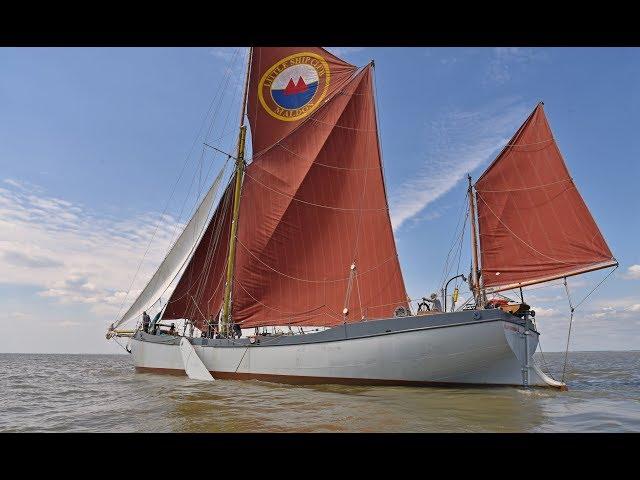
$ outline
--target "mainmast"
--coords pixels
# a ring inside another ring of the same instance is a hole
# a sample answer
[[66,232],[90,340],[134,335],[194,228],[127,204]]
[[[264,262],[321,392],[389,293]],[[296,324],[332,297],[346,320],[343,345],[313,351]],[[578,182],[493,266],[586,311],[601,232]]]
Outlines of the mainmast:
[[237,153],[235,165],[235,187],[233,205],[233,214],[229,244],[229,252],[227,262],[227,268],[222,320],[222,334],[229,334],[230,312],[230,304],[234,271],[236,244],[236,238],[240,200],[240,194],[244,171],[244,158],[246,134],[246,127],[244,124],[245,113],[247,104],[248,86],[250,75],[251,58],[253,50],[250,46],[248,57],[243,97],[241,111]]
[[469,184],[468,189],[468,193],[470,208],[470,215],[472,255],[471,289],[477,306],[480,301],[480,289],[478,271],[479,273],[478,264],[478,249],[476,229],[476,224],[477,212],[475,198],[472,183],[472,179],[470,175],[468,175],[468,180]]

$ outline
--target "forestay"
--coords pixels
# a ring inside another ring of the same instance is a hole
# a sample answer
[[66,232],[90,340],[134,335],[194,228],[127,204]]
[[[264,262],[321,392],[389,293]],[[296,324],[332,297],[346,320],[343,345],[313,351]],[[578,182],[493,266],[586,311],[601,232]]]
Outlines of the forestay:
[[170,285],[180,272],[184,266],[188,262],[200,241],[206,229],[219,187],[224,175],[225,170],[224,166],[215,179],[212,185],[198,207],[196,211],[172,247],[159,267],[146,286],[124,315],[114,324],[114,328],[136,317],[155,303]]

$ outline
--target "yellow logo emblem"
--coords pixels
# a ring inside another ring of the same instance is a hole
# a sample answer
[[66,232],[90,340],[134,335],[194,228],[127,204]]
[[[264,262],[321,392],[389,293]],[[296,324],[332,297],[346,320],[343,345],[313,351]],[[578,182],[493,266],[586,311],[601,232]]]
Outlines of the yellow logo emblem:
[[303,52],[283,58],[266,71],[259,82],[258,95],[260,102],[266,111],[273,117],[283,121],[297,121],[311,114],[321,103],[327,94],[330,82],[330,71],[327,61],[319,55],[308,52]]

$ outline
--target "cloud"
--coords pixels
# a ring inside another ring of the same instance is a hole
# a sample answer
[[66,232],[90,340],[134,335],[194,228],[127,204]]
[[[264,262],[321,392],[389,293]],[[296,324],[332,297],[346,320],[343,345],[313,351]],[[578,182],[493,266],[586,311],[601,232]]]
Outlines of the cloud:
[[0,319],[14,321],[18,320],[19,321],[33,320],[33,314],[27,313],[20,311],[0,311]]
[[28,285],[40,288],[38,296],[53,299],[56,303],[86,305],[94,314],[114,317],[120,308],[133,277],[159,221],[163,224],[158,230],[127,299],[128,303],[133,301],[162,259],[175,237],[184,226],[171,216],[149,213],[122,219],[117,219],[93,213],[81,205],[47,195],[40,188],[32,188],[26,183],[9,179],[2,183],[10,188],[0,188],[0,283],[15,285]]
[[55,324],[56,326],[65,327],[73,327],[77,326],[82,325],[82,323],[74,321],[68,320],[63,320],[65,321],[56,322]]
[[640,278],[640,264],[635,264],[628,267],[626,272],[621,276],[626,279],[639,280]]
[[508,47],[500,47],[492,49],[492,57],[489,63],[486,75],[486,79],[492,83],[503,84],[511,80],[514,70],[522,68],[535,61],[547,59],[547,53],[543,50],[530,48]]
[[416,216],[430,204],[448,192],[469,173],[489,161],[508,140],[526,115],[526,107],[511,100],[503,100],[489,107],[474,112],[454,110],[446,113],[427,127],[426,137],[428,141],[426,159],[418,174],[391,192],[390,199],[391,220],[394,231],[398,229],[408,220]]
[[62,263],[53,259],[42,256],[30,255],[17,251],[8,250],[8,251],[3,252],[2,256],[5,262],[20,267],[43,268],[62,266]]
[[618,318],[625,318],[633,312],[640,312],[640,297],[628,297],[609,299],[600,299],[595,302],[595,309],[599,312],[605,312]]

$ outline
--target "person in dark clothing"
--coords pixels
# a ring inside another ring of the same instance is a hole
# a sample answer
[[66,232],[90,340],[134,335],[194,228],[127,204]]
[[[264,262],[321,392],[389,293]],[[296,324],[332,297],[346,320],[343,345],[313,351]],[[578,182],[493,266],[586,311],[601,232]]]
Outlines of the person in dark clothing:
[[233,326],[233,330],[236,337],[239,338],[242,336],[242,330],[239,324],[238,323],[234,323]]
[[424,296],[422,299],[423,301],[419,303],[418,304],[418,312],[429,311],[430,311],[430,307],[428,303],[427,304],[427,300]]
[[142,316],[143,330],[146,333],[148,333],[148,330],[151,319],[150,318],[146,311],[144,311]]
[[170,327],[170,329],[168,333],[171,335],[175,335],[176,333],[175,329],[175,325],[173,322]]

